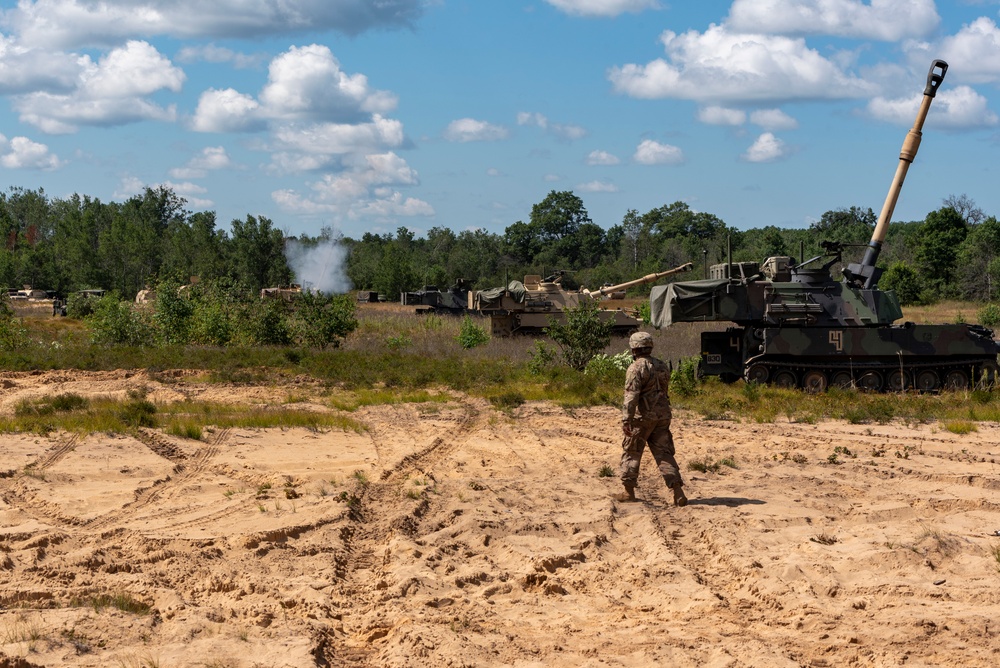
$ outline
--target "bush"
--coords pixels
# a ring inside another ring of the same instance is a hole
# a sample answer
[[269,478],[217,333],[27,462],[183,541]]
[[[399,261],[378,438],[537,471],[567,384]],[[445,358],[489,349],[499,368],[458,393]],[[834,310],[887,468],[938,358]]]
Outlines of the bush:
[[83,319],[92,314],[98,298],[86,294],[74,293],[67,298],[66,307],[66,313],[67,317],[79,319]]
[[24,347],[28,342],[28,338],[27,331],[20,319],[16,317],[13,310],[8,303],[8,300],[5,295],[0,302],[0,349],[7,350],[12,350]]
[[978,311],[977,316],[979,323],[987,327],[995,327],[1000,324],[1000,305],[993,303],[989,303],[984,306]]
[[474,323],[472,319],[469,315],[464,315],[459,334],[455,337],[463,349],[471,349],[488,342],[490,337],[485,328]]
[[189,343],[194,310],[194,303],[185,295],[181,295],[178,290],[180,286],[176,282],[166,281],[160,283],[156,289],[155,311],[153,315],[153,322],[157,328],[160,341],[168,345],[176,344],[181,345]]
[[294,303],[295,310],[294,317],[297,337],[303,345],[324,349],[330,344],[337,348],[341,340],[358,327],[358,322],[355,316],[356,302],[348,295],[332,296],[306,291]]
[[902,262],[896,262],[883,273],[878,286],[885,291],[893,290],[902,306],[906,306],[921,303],[927,295],[922,295],[924,288],[921,283],[920,276],[912,267]]
[[540,375],[555,364],[555,352],[550,348],[541,340],[534,341],[534,347],[530,354],[530,359],[528,363],[528,370],[533,375]]
[[630,351],[625,351],[615,355],[597,354],[588,362],[585,369],[585,373],[604,377],[613,376],[622,376],[634,360]]
[[697,369],[701,358],[696,356],[683,359],[679,362],[678,367],[673,370],[671,374],[671,391],[681,396],[690,396],[696,393],[697,375]]
[[550,318],[550,324],[544,331],[559,347],[563,358],[567,365],[582,372],[593,357],[608,346],[611,340],[613,324],[611,320],[605,321],[600,318],[600,307],[596,301],[584,301],[574,308],[568,308],[564,311],[565,323],[559,323]]
[[651,323],[651,309],[649,301],[647,300],[640,303],[637,307],[638,317],[641,321],[643,323],[647,325]]
[[93,313],[86,318],[91,330],[92,342],[99,345],[149,346],[155,339],[155,328],[146,315],[133,309],[131,302],[121,300],[113,293],[96,300]]

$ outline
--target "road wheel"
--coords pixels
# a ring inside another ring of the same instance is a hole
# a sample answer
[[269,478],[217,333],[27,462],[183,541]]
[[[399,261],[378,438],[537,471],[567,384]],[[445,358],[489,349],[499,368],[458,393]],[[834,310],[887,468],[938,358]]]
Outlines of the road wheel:
[[793,388],[797,387],[797,380],[795,374],[791,371],[787,370],[783,370],[777,372],[774,376],[773,384],[778,387],[783,388]]
[[768,367],[763,364],[754,364],[746,371],[746,379],[748,383],[753,383],[762,384],[766,383],[770,375]]
[[883,386],[883,379],[881,374],[877,371],[865,371],[858,379],[857,384],[860,389],[870,392],[880,392]]
[[850,389],[854,386],[854,382],[850,372],[848,371],[838,371],[833,375],[831,384],[835,387],[843,389]]
[[916,376],[916,388],[923,392],[933,391],[939,388],[940,384],[940,380],[938,375],[934,370],[926,369],[918,372]]
[[825,392],[828,386],[828,378],[824,371],[817,370],[813,370],[806,373],[803,379],[803,387],[808,392],[817,394]]
[[889,391],[894,392],[901,392],[912,387],[912,381],[909,373],[904,370],[892,370],[887,377],[887,383]]
[[951,390],[966,390],[969,386],[969,374],[965,371],[961,369],[955,369],[948,372],[945,377],[944,384],[944,388]]

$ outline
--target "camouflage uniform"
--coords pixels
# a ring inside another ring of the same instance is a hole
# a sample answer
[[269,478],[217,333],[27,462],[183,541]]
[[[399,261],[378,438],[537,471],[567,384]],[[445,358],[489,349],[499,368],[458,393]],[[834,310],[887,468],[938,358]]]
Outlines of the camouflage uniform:
[[640,332],[630,339],[630,345],[635,359],[627,370],[622,415],[624,437],[620,471],[620,476],[629,500],[633,499],[644,448],[647,443],[667,486],[673,490],[675,505],[685,505],[687,500],[682,491],[683,482],[675,457],[675,449],[670,429],[671,413],[668,391],[670,371],[665,363],[651,355],[652,338],[649,334]]

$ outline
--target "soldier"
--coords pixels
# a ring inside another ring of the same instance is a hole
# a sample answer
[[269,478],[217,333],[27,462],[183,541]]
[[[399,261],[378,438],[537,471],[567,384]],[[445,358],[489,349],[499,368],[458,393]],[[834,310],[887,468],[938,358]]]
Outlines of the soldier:
[[627,370],[622,417],[622,428],[624,435],[620,474],[626,492],[615,496],[617,501],[636,501],[635,492],[642,454],[647,443],[667,486],[672,489],[675,506],[684,506],[688,502],[682,488],[683,483],[675,457],[675,449],[670,429],[671,413],[668,391],[670,370],[664,362],[652,356],[653,338],[648,332],[637,332],[630,337],[629,343],[634,361]]

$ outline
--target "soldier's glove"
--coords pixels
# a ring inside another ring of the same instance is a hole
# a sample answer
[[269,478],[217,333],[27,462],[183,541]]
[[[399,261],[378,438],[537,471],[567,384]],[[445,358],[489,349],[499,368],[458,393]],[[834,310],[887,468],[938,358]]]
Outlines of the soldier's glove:
[[631,438],[635,434],[637,430],[633,428],[629,421],[622,421],[622,428],[623,434],[627,437]]

